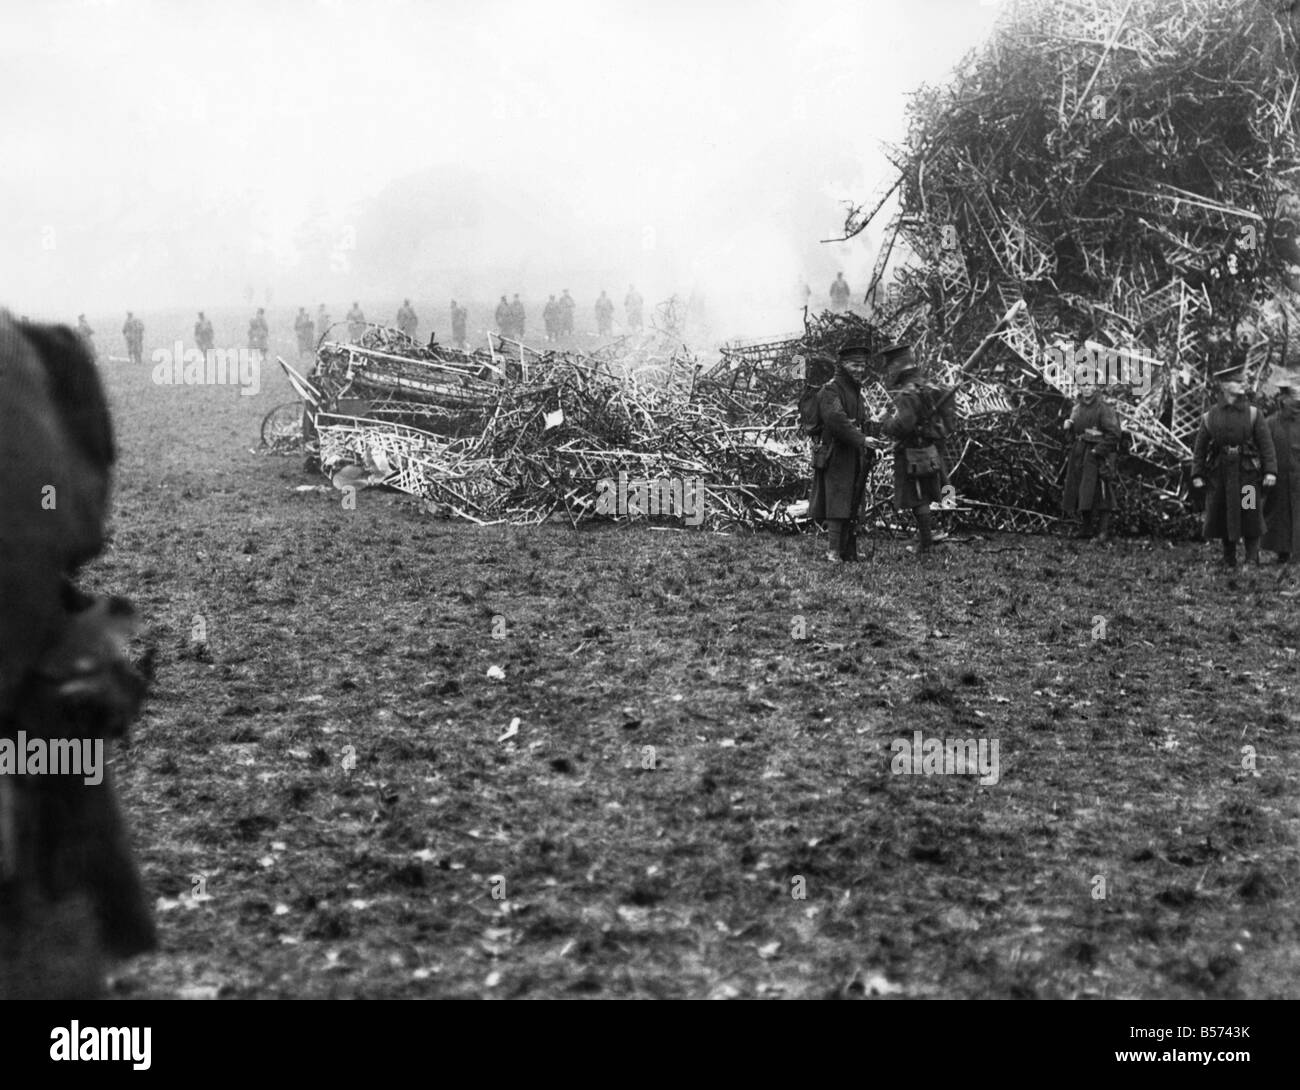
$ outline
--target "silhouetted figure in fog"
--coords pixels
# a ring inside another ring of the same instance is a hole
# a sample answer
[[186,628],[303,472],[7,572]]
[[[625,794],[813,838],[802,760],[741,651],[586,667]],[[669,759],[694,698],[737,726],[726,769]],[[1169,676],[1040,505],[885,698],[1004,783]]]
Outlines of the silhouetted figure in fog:
[[304,307],[300,307],[294,326],[300,358],[309,358],[314,354],[315,335],[314,337],[315,328],[313,320]]
[[560,307],[553,292],[549,297],[543,311],[543,317],[547,342],[553,342],[558,339],[560,326],[562,319]]
[[625,309],[629,332],[640,332],[643,326],[643,297],[638,293],[633,285],[629,285],[629,289],[625,299]]
[[841,270],[831,285],[829,294],[833,311],[840,312],[847,310],[849,303],[850,289]]
[[263,308],[258,308],[256,315],[250,321],[248,336],[249,348],[257,352],[264,358],[268,347],[269,331]]
[[398,328],[407,336],[415,341],[418,324],[418,319],[409,299],[406,299],[402,307],[398,310],[396,319]]
[[561,334],[566,337],[572,337],[574,332],[574,314],[576,307],[576,301],[571,297],[569,289],[565,288],[558,304],[560,308],[561,318]]
[[450,309],[451,313],[452,339],[454,346],[462,351],[466,348],[466,340],[467,309],[459,306],[456,301],[452,298]]
[[142,363],[144,327],[143,322],[134,316],[132,312],[128,312],[122,332],[126,340],[129,358],[132,363]]
[[603,289],[596,303],[595,308],[599,336],[610,336],[612,332],[612,322],[614,310],[614,305]]
[[353,342],[359,342],[365,330],[366,320],[358,302],[355,301],[345,317],[348,324],[349,339]]
[[200,311],[197,316],[197,320],[194,326],[194,337],[197,348],[205,354],[214,347],[215,339],[212,323],[205,316],[204,312]]

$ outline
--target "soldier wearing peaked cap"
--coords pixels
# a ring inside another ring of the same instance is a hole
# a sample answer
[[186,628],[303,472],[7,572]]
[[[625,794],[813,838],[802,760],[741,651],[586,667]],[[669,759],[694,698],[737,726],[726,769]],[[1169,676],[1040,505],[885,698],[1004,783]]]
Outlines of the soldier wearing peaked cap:
[[894,440],[894,501],[896,509],[913,511],[918,525],[920,554],[930,553],[934,539],[930,504],[942,500],[942,489],[950,482],[941,445],[955,427],[951,399],[919,384],[920,368],[913,355],[911,343],[899,342],[883,348],[880,354],[887,366],[887,384],[895,391],[893,412],[881,422],[881,430]]
[[860,388],[866,377],[870,346],[865,340],[851,340],[840,348],[832,379],[817,394],[813,489],[808,513],[811,518],[825,521],[829,532],[827,559],[834,563],[857,560],[856,533],[868,474],[876,456],[866,436],[867,416]]
[[1203,416],[1196,439],[1192,467],[1192,486],[1199,490],[1209,486],[1205,504],[1203,539],[1223,541],[1223,563],[1231,568],[1237,564],[1237,541],[1245,540],[1247,562],[1258,563],[1260,539],[1264,531],[1263,491],[1276,484],[1277,460],[1272,435],[1257,407],[1247,403],[1245,386],[1236,373],[1229,373],[1220,379],[1221,403]]

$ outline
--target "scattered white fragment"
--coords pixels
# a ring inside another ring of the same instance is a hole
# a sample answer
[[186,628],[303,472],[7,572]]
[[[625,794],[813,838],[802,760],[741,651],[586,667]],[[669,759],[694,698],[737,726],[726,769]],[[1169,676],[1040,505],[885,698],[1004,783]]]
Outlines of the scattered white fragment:
[[486,678],[494,680],[504,680],[506,676],[504,669],[498,665],[492,665],[487,669]]
[[189,1000],[213,1000],[218,999],[219,987],[215,985],[187,985],[178,989],[176,994],[178,999]]
[[515,736],[519,733],[519,728],[521,721],[519,717],[514,717],[506,731],[497,739],[497,742],[503,742]]
[[903,986],[889,982],[883,974],[877,973],[871,973],[866,976],[862,983],[866,994],[887,995],[903,991]]

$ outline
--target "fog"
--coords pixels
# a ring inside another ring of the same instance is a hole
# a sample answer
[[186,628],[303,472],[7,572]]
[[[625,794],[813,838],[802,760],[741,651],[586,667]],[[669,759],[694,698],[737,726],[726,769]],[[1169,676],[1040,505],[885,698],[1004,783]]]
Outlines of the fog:
[[799,327],[796,282],[806,275],[818,300],[840,268],[861,296],[875,256],[873,234],[826,246],[843,229],[843,200],[864,201],[891,172],[880,145],[901,135],[906,91],[939,78],[988,32],[997,8],[980,0],[887,0],[806,4],[760,2],[549,3],[285,2],[7,2],[0,23],[0,306],[46,319],[167,307],[327,303],[337,316],[355,298],[384,318],[406,296],[422,311],[444,310],[450,296],[488,303],[519,291],[534,323],[547,295],[570,288],[585,314],[602,288],[619,304],[633,282],[650,304],[672,293],[702,301],[718,337],[775,335]]

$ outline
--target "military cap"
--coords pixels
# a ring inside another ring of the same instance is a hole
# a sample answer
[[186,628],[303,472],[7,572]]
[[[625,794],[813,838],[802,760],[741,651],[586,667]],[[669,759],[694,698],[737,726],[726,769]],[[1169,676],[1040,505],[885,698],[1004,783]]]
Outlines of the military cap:
[[888,377],[887,385],[892,388],[897,388],[918,377],[921,370],[918,364],[908,364],[904,366],[892,369]]
[[911,350],[913,346],[912,342],[900,341],[886,345],[882,348],[879,353],[884,360],[888,361],[902,354]]
[[855,355],[870,355],[872,351],[872,345],[869,337],[859,335],[850,336],[839,348],[838,353],[840,360]]

